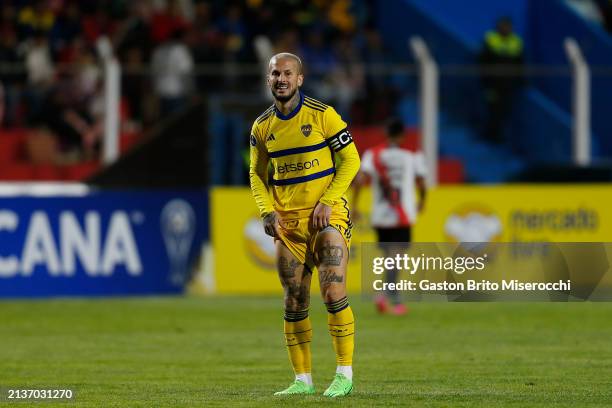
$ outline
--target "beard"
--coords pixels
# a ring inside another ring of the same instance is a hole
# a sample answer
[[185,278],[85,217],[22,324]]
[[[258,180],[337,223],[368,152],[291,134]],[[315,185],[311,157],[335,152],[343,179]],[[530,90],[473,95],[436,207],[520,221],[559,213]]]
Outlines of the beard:
[[273,96],[277,101],[282,102],[286,102],[292,99],[296,93],[297,91],[297,89],[293,89],[295,90],[291,93],[285,96],[278,96],[274,89],[272,89],[271,92]]

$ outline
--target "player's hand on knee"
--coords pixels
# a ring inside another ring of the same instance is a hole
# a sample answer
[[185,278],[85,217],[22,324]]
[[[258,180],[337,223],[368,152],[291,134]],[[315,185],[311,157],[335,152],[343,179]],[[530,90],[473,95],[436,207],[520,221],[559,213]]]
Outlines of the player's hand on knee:
[[273,237],[278,238],[278,234],[279,218],[277,212],[274,211],[265,215],[263,219],[263,223],[264,229],[266,234]]
[[319,229],[325,228],[329,225],[330,221],[331,211],[332,211],[331,207],[322,203],[318,203],[315,208],[313,214],[313,227]]

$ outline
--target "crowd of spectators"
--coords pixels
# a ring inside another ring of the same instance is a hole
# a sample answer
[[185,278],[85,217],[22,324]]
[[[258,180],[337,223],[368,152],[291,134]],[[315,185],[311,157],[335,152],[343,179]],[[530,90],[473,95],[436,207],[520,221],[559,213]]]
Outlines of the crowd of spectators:
[[[376,95],[386,91],[387,82],[364,68],[364,64],[386,64],[389,59],[379,35],[371,24],[372,2],[368,0],[245,0],[239,1],[205,0],[2,0],[0,8],[0,127],[43,124],[59,136],[63,145],[89,150],[95,148],[101,131],[100,121],[103,115],[102,90],[101,85],[103,73],[99,55],[100,38],[108,39],[122,66],[122,114],[135,123],[146,126],[162,115],[183,107],[191,98],[217,92],[258,92],[261,88],[261,67],[273,52],[290,51],[303,56],[307,71],[306,91],[314,96],[335,104],[342,114],[347,115],[360,103],[377,100]],[[379,100],[370,107],[384,109]]]

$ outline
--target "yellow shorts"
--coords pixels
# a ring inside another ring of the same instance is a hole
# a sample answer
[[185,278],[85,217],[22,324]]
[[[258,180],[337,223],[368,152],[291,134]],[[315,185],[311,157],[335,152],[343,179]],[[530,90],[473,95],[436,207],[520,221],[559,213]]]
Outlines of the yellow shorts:
[[[278,231],[280,240],[285,244],[290,251],[302,264],[306,264],[311,268],[314,264],[313,256],[315,242],[318,231],[312,225],[312,217],[304,218],[281,218]],[[344,239],[348,251],[350,248],[350,244],[352,233],[352,224],[350,220],[350,214],[345,202],[341,203],[333,207],[329,225],[339,231]]]

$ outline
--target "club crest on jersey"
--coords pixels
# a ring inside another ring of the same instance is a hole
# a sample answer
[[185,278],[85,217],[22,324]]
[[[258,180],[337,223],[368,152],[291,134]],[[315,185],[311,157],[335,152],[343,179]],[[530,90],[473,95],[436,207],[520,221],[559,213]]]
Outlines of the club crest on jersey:
[[250,142],[251,146],[256,146],[257,142],[257,141],[254,135],[250,135]]
[[301,126],[301,131],[305,137],[307,137],[311,134],[312,130],[312,125],[310,124],[306,124]]

